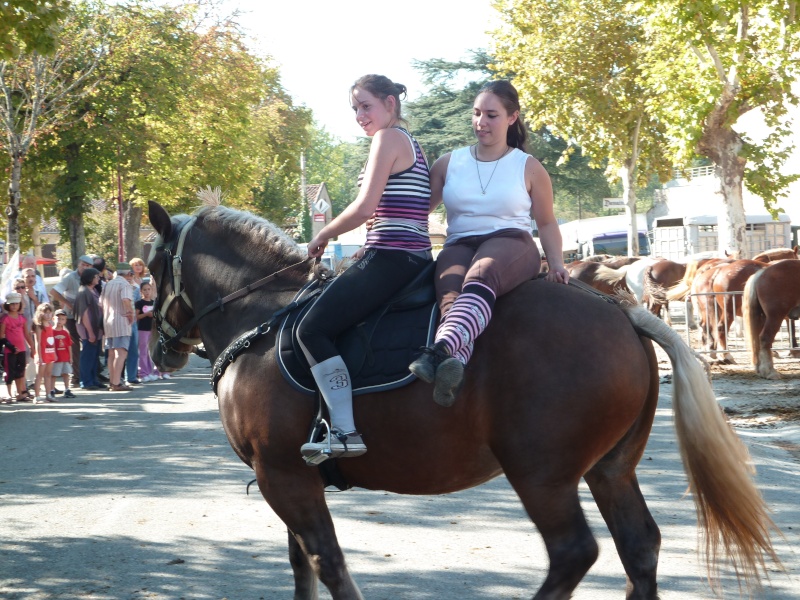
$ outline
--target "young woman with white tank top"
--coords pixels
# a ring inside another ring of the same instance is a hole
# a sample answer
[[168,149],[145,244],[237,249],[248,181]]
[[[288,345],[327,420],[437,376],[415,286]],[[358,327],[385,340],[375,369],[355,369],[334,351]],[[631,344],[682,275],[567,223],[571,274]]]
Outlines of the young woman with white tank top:
[[541,266],[541,257],[532,236],[531,218],[535,219],[549,266],[546,280],[566,284],[570,276],[563,265],[561,234],[554,214],[552,186],[547,172],[535,158],[525,152],[526,131],[519,114],[520,108],[516,89],[508,81],[492,81],[481,88],[474,102],[472,124],[478,141],[475,145],[458,149],[439,158],[431,169],[431,211],[441,202],[445,204],[448,225],[445,246],[437,258],[436,291],[442,318],[433,343],[409,368],[417,377],[434,385],[434,400],[444,406],[452,405],[463,383],[464,369],[472,354],[475,340],[489,323],[496,298],[538,274]]

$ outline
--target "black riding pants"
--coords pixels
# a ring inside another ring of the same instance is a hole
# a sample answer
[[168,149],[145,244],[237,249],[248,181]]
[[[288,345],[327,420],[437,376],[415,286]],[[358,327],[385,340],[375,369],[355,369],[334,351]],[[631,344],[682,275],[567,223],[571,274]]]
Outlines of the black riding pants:
[[413,253],[401,250],[367,249],[361,258],[327,286],[316,303],[304,317],[298,327],[298,338],[311,367],[338,354],[334,341],[339,334],[361,321],[387,301],[390,297],[412,281],[432,260],[421,253]]

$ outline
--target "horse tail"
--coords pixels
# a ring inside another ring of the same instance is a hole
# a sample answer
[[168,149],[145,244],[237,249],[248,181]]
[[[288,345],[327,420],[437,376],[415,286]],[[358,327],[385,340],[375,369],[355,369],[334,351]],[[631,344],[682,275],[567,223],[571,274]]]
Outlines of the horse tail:
[[781,565],[770,540],[770,529],[778,531],[769,514],[769,510],[751,478],[754,472],[747,449],[729,425],[718,405],[707,374],[698,357],[669,326],[640,307],[624,307],[624,311],[638,333],[653,340],[665,350],[673,364],[673,404],[676,431],[682,459],[705,542],[705,557],[712,586],[716,587],[718,576],[717,560],[721,549],[734,568],[738,578],[744,581],[748,588],[759,587],[759,572],[766,572],[765,558],[770,558],[777,566]]
[[595,273],[595,280],[606,283],[612,287],[617,287],[620,283],[625,281],[627,269],[627,265],[625,268],[616,269],[600,265]]
[[666,299],[669,301],[677,301],[684,300],[691,290],[691,286],[698,269],[698,260],[692,260],[687,265],[684,276],[681,281],[667,290],[666,295]]
[[651,300],[663,305],[667,303],[667,297],[665,288],[655,280],[652,274],[652,270],[653,266],[651,265],[644,271],[644,281],[643,283],[644,295],[650,298]]
[[760,333],[764,326],[765,316],[757,295],[756,285],[759,278],[766,268],[758,271],[747,280],[744,289],[742,303],[742,319],[745,336],[751,355],[752,364],[757,366],[760,350]]

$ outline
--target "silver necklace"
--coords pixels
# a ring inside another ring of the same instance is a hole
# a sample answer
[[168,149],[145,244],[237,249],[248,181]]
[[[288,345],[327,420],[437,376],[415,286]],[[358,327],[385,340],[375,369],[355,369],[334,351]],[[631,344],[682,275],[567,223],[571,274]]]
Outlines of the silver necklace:
[[487,182],[486,186],[483,185],[480,174],[479,163],[477,153],[477,143],[474,147],[475,151],[475,161],[477,174],[479,179],[479,183],[482,193],[482,195],[486,195],[486,191],[488,188],[499,163],[499,162],[511,149],[509,146],[500,158],[496,159],[494,167]]

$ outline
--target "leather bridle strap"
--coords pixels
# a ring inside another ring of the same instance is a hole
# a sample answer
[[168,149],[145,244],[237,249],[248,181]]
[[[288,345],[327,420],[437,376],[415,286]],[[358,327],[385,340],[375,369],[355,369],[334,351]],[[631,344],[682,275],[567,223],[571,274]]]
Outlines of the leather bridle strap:
[[[224,297],[220,297],[215,301],[211,303],[193,316],[179,331],[175,332],[169,340],[163,340],[162,343],[165,347],[170,347],[177,341],[183,341],[183,337],[194,328],[197,323],[206,315],[211,312],[218,309],[224,311],[224,305],[232,301],[247,295],[253,291],[278,278],[283,272],[309,262],[315,260],[312,256],[300,261],[294,263],[248,285]],[[182,291],[181,297],[185,297]],[[162,322],[168,324],[162,318]]]

